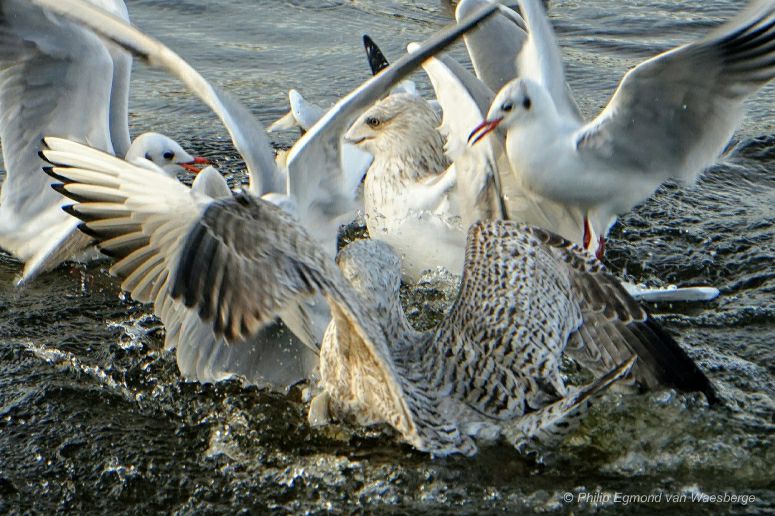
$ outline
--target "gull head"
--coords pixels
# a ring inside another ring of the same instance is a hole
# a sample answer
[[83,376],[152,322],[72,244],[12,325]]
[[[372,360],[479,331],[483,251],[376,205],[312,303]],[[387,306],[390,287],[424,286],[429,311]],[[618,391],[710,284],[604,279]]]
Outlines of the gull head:
[[440,124],[439,116],[426,101],[417,95],[405,93],[395,93],[381,100],[360,116],[345,135],[345,141],[355,145],[372,154],[377,158],[400,155],[406,153],[443,153],[443,140],[437,129]]
[[127,161],[141,166],[145,164],[143,160],[149,161],[161,169],[170,177],[176,177],[177,173],[183,169],[197,174],[200,170],[194,165],[206,165],[210,163],[204,158],[190,156],[177,142],[166,136],[158,133],[148,132],[140,135],[133,141],[125,157]]
[[534,81],[522,78],[518,78],[509,82],[498,92],[491,105],[485,120],[472,131],[469,136],[469,143],[474,144],[491,132],[497,129],[506,132],[513,126],[526,124],[540,116],[553,106],[550,97],[544,88]]

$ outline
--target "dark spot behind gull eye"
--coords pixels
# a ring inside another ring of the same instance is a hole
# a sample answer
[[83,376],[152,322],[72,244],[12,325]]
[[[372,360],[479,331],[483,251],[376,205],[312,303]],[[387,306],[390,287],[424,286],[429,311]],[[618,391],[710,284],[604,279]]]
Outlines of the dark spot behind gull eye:
[[510,101],[503,103],[501,107],[501,110],[505,112],[510,112],[513,108],[513,103]]
[[374,117],[368,117],[365,122],[368,126],[373,128],[378,127],[381,123],[381,122],[378,118]]
[[524,109],[528,110],[530,109],[532,104],[530,98],[526,96],[523,100],[522,104],[524,108]]
[[146,160],[152,161],[152,159],[150,153],[146,153],[144,157],[145,157]]
[[166,160],[171,160],[173,159],[175,155],[174,152],[170,151],[166,151],[163,155],[163,158]]

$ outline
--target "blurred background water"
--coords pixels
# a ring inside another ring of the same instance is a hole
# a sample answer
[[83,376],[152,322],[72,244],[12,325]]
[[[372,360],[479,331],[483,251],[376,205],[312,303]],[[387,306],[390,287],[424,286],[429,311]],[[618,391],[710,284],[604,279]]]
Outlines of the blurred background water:
[[[725,157],[693,188],[666,187],[617,226],[609,246],[608,266],[629,279],[650,284],[712,284],[723,290],[720,298],[708,304],[652,307],[661,321],[705,370],[725,400],[722,407],[709,409],[699,396],[661,392],[635,396],[611,394],[598,401],[581,429],[557,450],[546,450],[541,459],[520,456],[507,446],[484,449],[477,458],[435,460],[411,450],[382,428],[362,430],[343,425],[311,430],[297,392],[287,397],[242,387],[237,381],[207,387],[182,381],[172,358],[159,351],[164,336],[148,309],[125,300],[104,265],[61,267],[23,290],[11,286],[21,266],[6,255],[0,256],[0,512],[107,511],[136,512],[295,511],[507,511],[616,512],[622,506],[606,500],[606,494],[723,494],[754,495],[755,503],[661,504],[667,512],[775,512],[775,135],[775,88],[771,84],[750,101],[748,114]],[[421,40],[451,20],[449,6],[439,0],[238,0],[202,1],[128,0],[129,11],[135,24],[168,44],[210,79],[240,98],[266,125],[286,112],[286,90],[297,87],[308,99],[327,107],[369,76],[360,36],[369,33],[394,60],[410,41]],[[641,60],[700,35],[745,5],[741,0],[671,1],[551,0],[550,13],[566,58],[569,79],[584,114],[592,117],[604,105],[624,71]],[[170,135],[186,147],[215,161],[235,185],[245,180],[242,165],[219,121],[176,81],[136,63],[130,105],[132,134],[152,129]],[[449,291],[431,281],[405,294],[414,315],[436,307]],[[289,146],[296,134],[272,135],[277,147]],[[581,492],[599,492],[598,502],[579,502]],[[628,508],[648,514],[655,506],[634,504]],[[422,74],[415,75],[424,92],[429,90]],[[460,44],[452,54],[464,57]]]

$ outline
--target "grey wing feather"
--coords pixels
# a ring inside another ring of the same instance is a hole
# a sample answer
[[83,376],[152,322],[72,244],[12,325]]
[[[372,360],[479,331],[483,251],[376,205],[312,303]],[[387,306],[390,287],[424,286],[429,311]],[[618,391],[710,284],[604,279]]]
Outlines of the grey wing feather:
[[539,241],[551,249],[557,261],[565,266],[573,284],[573,296],[582,313],[583,323],[574,334],[568,346],[568,353],[594,372],[603,373],[636,355],[639,359],[633,370],[633,376],[650,387],[669,386],[685,391],[703,391],[711,402],[717,399],[714,389],[707,378],[682,348],[651,318],[646,310],[631,297],[615,277],[607,272],[600,262],[576,245],[550,232],[536,228],[530,228],[529,232]]
[[[167,330],[166,348],[175,348],[177,362],[181,373],[185,378],[202,382],[216,382],[236,375],[250,384],[283,390],[305,379],[309,379],[317,367],[318,355],[282,326],[272,325],[242,340],[227,342],[224,337],[215,335],[211,325],[200,318],[196,311],[187,309],[180,303],[175,302],[171,305],[176,313],[166,312],[163,319]],[[169,329],[177,320],[179,325],[179,332],[171,335]]]
[[329,288],[327,279],[335,268],[293,218],[272,204],[245,194],[239,194],[232,198],[214,202],[206,207],[201,217],[186,235],[173,276],[171,295],[190,308],[195,307],[202,319],[212,322],[215,334],[224,336],[229,341],[244,339],[273,320],[282,307]]
[[310,378],[317,366],[317,353],[305,345],[281,326],[273,325],[259,331],[243,340],[228,343],[222,336],[216,336],[210,323],[202,320],[196,311],[173,299],[169,292],[168,273],[166,269],[156,280],[157,291],[152,296],[155,312],[164,323],[166,332],[165,349],[175,349],[177,363],[182,376],[186,379],[205,383],[221,381],[228,378],[237,377],[250,384],[284,390],[302,380]]
[[629,375],[632,367],[638,358],[633,356],[629,359],[588,385],[574,389],[562,398],[536,411],[530,413],[504,426],[504,437],[519,450],[525,451],[525,447],[538,442],[545,446],[555,444],[576,428],[581,416],[585,414],[589,400],[603,392],[613,384]]
[[[254,206],[248,193],[220,200],[228,216],[218,216],[221,205],[157,171],[135,166],[117,158],[65,140],[47,137],[46,158],[58,165],[46,171],[62,183],[54,185],[56,189],[78,203],[65,208],[68,212],[84,221],[80,229],[98,240],[102,252],[117,259],[110,272],[123,278],[122,286],[137,301],[154,304],[154,311],[167,326],[167,348],[177,347],[180,370],[185,376],[203,381],[216,381],[230,375],[239,375],[251,382],[284,388],[307,376],[316,363],[317,347],[306,348],[296,340],[270,339],[271,331],[261,331],[294,297],[314,282],[298,285],[300,275],[315,265],[315,257],[307,257],[312,266],[304,268],[304,257],[289,256],[272,270],[272,256],[284,252],[303,252],[305,247],[291,244],[305,236],[280,209],[256,198]],[[183,253],[200,251],[212,260],[201,262]],[[264,311],[244,325],[242,315],[255,313],[254,304]],[[228,223],[260,220],[269,230],[262,232],[263,227]],[[175,287],[191,306],[172,298]],[[217,307],[203,305],[210,299],[218,299]],[[218,315],[220,328],[228,328],[228,336],[212,321]],[[262,254],[267,259],[251,262],[251,257]],[[250,265],[270,268],[257,272]],[[339,272],[331,263],[328,272]],[[192,265],[203,269],[192,272]],[[266,280],[256,285],[255,278]],[[207,232],[214,229],[224,234]]]
[[755,2],[750,8],[700,41],[677,48],[644,62],[626,74],[605,110],[594,120],[578,131],[576,143],[581,157],[612,160],[622,168],[630,168],[665,179],[672,177],[688,182],[693,181],[700,172],[715,161],[726,145],[742,115],[744,98],[775,76],[775,5],[771,2]]
[[439,455],[458,453],[473,455],[477,447],[468,436],[461,434],[456,424],[450,422],[441,409],[444,394],[427,383],[426,379],[417,377],[418,370],[399,354],[391,353],[390,346],[397,343],[388,342],[378,317],[364,312],[350,302],[358,296],[353,292],[353,297],[342,298],[332,304],[333,323],[328,328],[321,351],[321,373],[322,381],[335,406],[342,407],[361,424],[367,425],[382,422],[388,423],[399,432],[405,440],[417,449]]

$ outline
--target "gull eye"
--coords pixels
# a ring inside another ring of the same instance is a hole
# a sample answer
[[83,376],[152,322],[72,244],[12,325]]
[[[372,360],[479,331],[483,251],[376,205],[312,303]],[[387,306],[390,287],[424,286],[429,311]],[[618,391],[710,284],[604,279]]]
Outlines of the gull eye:
[[175,156],[174,152],[170,151],[167,151],[163,154],[163,158],[166,160],[172,160]]
[[525,110],[529,110],[530,109],[532,104],[530,98],[526,96],[523,100],[522,104]]
[[146,153],[144,157],[145,157],[146,160],[152,161],[152,159],[150,153]]
[[365,121],[368,126],[372,128],[378,127],[381,123],[381,122],[378,118],[374,117],[368,117]]
[[501,107],[501,110],[505,112],[510,112],[513,108],[513,103],[510,101],[503,103]]

